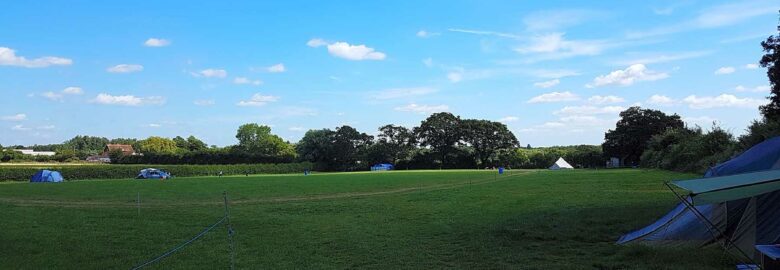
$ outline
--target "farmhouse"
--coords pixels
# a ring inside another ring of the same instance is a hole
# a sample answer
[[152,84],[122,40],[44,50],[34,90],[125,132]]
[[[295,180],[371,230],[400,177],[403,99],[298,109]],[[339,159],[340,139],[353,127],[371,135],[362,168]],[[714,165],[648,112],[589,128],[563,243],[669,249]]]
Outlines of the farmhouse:
[[124,144],[107,144],[104,148],[103,152],[101,154],[97,155],[90,156],[86,158],[86,161],[91,162],[105,162],[107,163],[111,161],[109,154],[111,151],[118,150],[122,151],[122,155],[137,155],[132,145]]

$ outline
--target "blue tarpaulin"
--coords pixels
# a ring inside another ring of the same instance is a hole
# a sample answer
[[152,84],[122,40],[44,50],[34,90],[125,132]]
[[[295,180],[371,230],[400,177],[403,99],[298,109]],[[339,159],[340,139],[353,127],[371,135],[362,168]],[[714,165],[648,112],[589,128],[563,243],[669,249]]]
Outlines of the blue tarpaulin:
[[381,164],[378,164],[371,166],[371,171],[382,171],[393,170],[394,168],[395,167],[391,164],[385,163]]
[[31,178],[30,182],[61,182],[64,180],[60,173],[57,171],[43,170],[39,170],[41,171],[36,172]]

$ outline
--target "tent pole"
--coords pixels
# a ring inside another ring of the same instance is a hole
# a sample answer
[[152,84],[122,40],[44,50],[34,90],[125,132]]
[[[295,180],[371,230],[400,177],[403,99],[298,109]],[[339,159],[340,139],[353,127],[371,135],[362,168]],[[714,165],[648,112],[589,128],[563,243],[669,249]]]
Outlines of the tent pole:
[[[713,228],[718,234],[723,236],[722,238],[731,245],[739,251],[739,253],[747,259],[750,264],[757,265],[761,269],[763,268],[754,261],[752,257],[748,256],[743,250],[732,241],[730,237],[726,237],[724,233],[700,212],[689,202],[676,192],[669,184],[669,182],[664,182],[664,183],[680,201],[700,219],[706,222],[709,227]],[[719,238],[713,232],[713,231],[708,228],[708,229],[715,239]],[[728,249],[725,244],[721,244],[721,245],[728,254]]]

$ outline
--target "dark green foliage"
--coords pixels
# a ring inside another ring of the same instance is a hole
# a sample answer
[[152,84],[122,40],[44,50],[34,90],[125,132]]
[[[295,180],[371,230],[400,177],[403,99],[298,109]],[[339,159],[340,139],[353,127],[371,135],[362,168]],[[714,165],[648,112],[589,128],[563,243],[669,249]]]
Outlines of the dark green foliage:
[[729,159],[736,153],[735,149],[737,144],[732,134],[722,129],[717,126],[713,126],[711,131],[704,133],[701,128],[682,128],[666,130],[664,133],[653,136],[648,144],[648,148],[643,154],[641,158],[641,166],[648,167],[685,172],[689,172],[702,173],[710,167]]
[[677,114],[667,115],[661,111],[649,109],[644,109],[634,106],[620,113],[621,118],[616,124],[616,129],[607,131],[605,135],[605,140],[602,146],[604,154],[608,157],[619,157],[626,165],[638,164],[643,151],[647,148],[647,144],[652,136],[662,133],[667,129],[684,128],[684,123]]
[[747,133],[739,137],[739,150],[742,151],[746,150],[755,145],[762,142],[767,139],[778,136],[780,136],[780,119],[774,120],[770,120],[766,118],[760,120],[754,120],[751,124],[747,129]]
[[367,170],[370,166],[366,160],[367,155],[373,142],[373,137],[361,132],[347,125],[338,128],[334,131],[329,129],[315,130],[309,130],[295,147],[301,160],[306,161],[320,163],[329,170],[342,171],[363,170]]
[[462,140],[462,130],[460,126],[461,121],[460,117],[447,112],[442,112],[433,114],[426,119],[422,121],[419,127],[414,128],[414,132],[417,138],[418,142],[421,146],[430,146],[434,152],[438,155],[441,163],[445,164],[449,163],[447,159],[455,149],[456,145]]
[[553,164],[558,158],[562,157],[573,166],[576,168],[592,168],[603,167],[606,161],[602,154],[600,146],[590,145],[577,145],[573,146],[559,146],[536,148],[501,149],[494,155],[499,165],[512,168],[539,169],[547,168]]
[[463,137],[463,141],[474,149],[475,159],[479,162],[480,166],[495,166],[500,165],[490,158],[500,149],[515,148],[518,142],[513,133],[509,131],[505,124],[486,120],[467,119],[461,121],[461,133]]
[[295,154],[294,148],[280,137],[271,133],[271,128],[264,125],[259,125],[255,123],[245,124],[239,127],[236,136],[239,142],[233,149],[248,154],[256,155],[279,156],[294,156]]
[[777,28],[779,34],[768,37],[764,42],[763,40],[761,44],[765,53],[759,62],[762,67],[767,68],[767,75],[772,89],[768,98],[770,101],[769,103],[760,107],[761,113],[766,119],[775,120],[780,119],[780,24]]
[[301,163],[269,164],[244,164],[220,165],[117,165],[43,166],[27,166],[3,165],[0,169],[0,181],[29,181],[30,177],[36,172],[41,169],[47,169],[60,171],[66,180],[103,179],[110,179],[135,178],[141,169],[152,167],[165,170],[169,172],[175,177],[217,175],[220,171],[227,175],[260,174],[301,173],[306,169],[317,169],[314,164],[306,162]]

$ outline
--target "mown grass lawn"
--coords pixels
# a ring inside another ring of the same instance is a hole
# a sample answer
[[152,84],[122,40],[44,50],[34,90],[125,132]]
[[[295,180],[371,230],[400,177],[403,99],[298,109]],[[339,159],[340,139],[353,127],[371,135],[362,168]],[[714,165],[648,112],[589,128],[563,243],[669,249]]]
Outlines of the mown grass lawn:
[[[696,176],[650,170],[511,171],[508,175],[496,176],[494,171],[424,171],[369,173],[182,178],[167,181],[121,180],[89,180],[56,184],[0,183],[0,269],[127,269],[159,254],[189,238],[221,218],[224,212],[222,192],[226,190],[230,199],[231,221],[235,229],[236,268],[307,269],[352,268],[417,269],[459,268],[471,269],[733,269],[734,262],[718,248],[696,249],[651,248],[642,246],[620,246],[613,244],[620,235],[652,222],[675,204],[675,197],[663,186],[662,181]],[[149,267],[153,269],[203,269],[226,268],[230,262],[226,229],[222,225],[181,251]],[[140,214],[135,200],[141,195]]]

